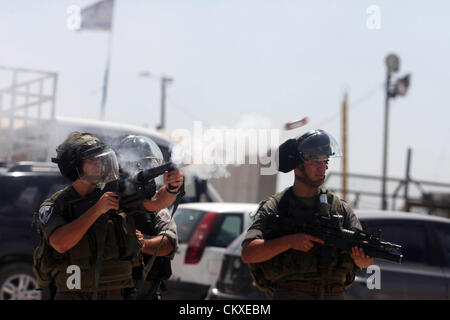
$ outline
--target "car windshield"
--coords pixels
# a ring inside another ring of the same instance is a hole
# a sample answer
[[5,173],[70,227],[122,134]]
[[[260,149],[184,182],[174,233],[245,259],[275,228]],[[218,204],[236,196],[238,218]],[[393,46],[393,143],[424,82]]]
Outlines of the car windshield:
[[2,190],[0,194],[0,213],[5,214],[27,214],[31,213],[38,208],[42,201],[58,190],[60,190],[68,184],[62,177],[58,176],[2,176],[0,179],[0,189]]
[[191,209],[179,208],[176,212],[173,218],[177,226],[178,237],[179,243],[187,243],[191,237],[197,226],[203,217],[206,212],[198,210]]
[[38,186],[30,183],[30,179],[19,179],[11,177],[2,177],[0,180],[0,188],[2,191],[0,195],[0,213],[5,214],[20,214],[27,213],[31,210],[36,209],[42,196],[41,191]]

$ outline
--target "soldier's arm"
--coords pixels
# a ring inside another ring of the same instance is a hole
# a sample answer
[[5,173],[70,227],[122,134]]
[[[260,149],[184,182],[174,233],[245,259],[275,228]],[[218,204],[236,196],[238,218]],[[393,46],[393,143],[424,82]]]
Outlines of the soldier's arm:
[[142,252],[146,254],[152,255],[154,254],[162,239],[162,243],[159,249],[157,256],[165,256],[169,255],[174,251],[174,247],[171,240],[166,236],[160,235],[147,239],[144,239],[143,242]]
[[[362,231],[362,227],[360,222],[353,210],[345,201],[342,201],[345,213],[344,218],[344,227],[349,229],[358,230]],[[362,249],[355,246],[351,250],[350,254],[355,263],[358,268],[366,268],[373,264],[373,258],[366,255]]]
[[362,231],[362,227],[359,221],[350,205],[346,202],[342,200],[341,199],[342,206],[343,204],[344,214],[344,222],[343,226],[347,229],[358,230]]
[[143,246],[141,250],[146,254],[153,255],[160,244],[162,238],[162,242],[158,252],[158,256],[166,256],[169,258],[173,258],[175,251],[178,247],[177,229],[176,226],[175,221],[171,218],[169,210],[166,208],[151,214],[155,215],[152,221],[154,230],[157,234],[154,236],[143,235],[142,233],[138,231],[141,237],[140,240]]
[[245,263],[256,263],[268,260],[290,249],[292,249],[307,252],[313,248],[315,242],[322,244],[324,244],[324,241],[320,239],[304,233],[298,233],[282,236],[271,240],[257,239],[249,241],[245,241],[242,246],[242,258]]
[[158,190],[157,190],[154,196],[151,200],[147,200],[143,202],[143,205],[146,210],[152,212],[160,210],[168,207],[172,205],[176,198],[177,194],[168,192],[167,187],[169,184],[177,188],[171,191],[176,193],[181,187],[183,183],[184,179],[184,175],[179,171],[172,171],[170,172],[164,172],[164,179],[165,185]]
[[324,243],[322,240],[307,234],[299,233],[285,235],[275,238],[269,240],[264,238],[264,231],[267,227],[267,217],[269,213],[265,208],[270,203],[260,206],[259,208],[252,225],[249,229],[242,245],[242,251],[241,256],[244,263],[256,263],[266,261],[290,249],[301,250],[299,251],[307,252],[314,247],[314,242]]
[[259,239],[249,240],[244,242],[242,246],[242,252],[241,256],[244,263],[256,263],[266,261],[283,252],[286,251],[292,247],[289,239],[291,235],[283,236],[282,237],[270,240]]
[[64,253],[74,247],[81,239],[87,231],[102,214],[112,209],[119,210],[118,199],[113,195],[117,195],[112,192],[106,192],[99,200],[96,204],[89,209],[83,214],[72,222],[56,228],[49,234],[48,239],[51,246],[59,253]]

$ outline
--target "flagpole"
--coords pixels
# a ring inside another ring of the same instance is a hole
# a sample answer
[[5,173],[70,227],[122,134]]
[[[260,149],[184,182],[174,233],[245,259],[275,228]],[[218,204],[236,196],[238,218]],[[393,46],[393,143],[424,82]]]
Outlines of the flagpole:
[[81,10],[80,21],[80,27],[76,30],[86,30],[107,31],[109,32],[109,36],[107,44],[107,50],[106,65],[103,80],[102,96],[100,110],[100,120],[105,120],[105,113],[107,98],[108,87],[110,68],[110,64],[112,53],[113,31],[113,22],[114,6],[115,0],[101,0]]
[[104,76],[103,83],[102,97],[101,104],[100,116],[100,120],[104,121],[105,117],[105,112],[107,97],[108,87],[110,68],[110,64],[112,52],[113,32],[113,25],[114,5],[114,1],[113,3],[113,7],[111,15],[111,24],[108,41],[107,50],[107,59]]
[[107,98],[108,82],[109,78],[110,62],[111,61],[112,43],[113,33],[112,28],[111,30],[108,41],[107,56],[107,60],[104,75],[103,83],[102,98],[101,102],[100,119],[103,121],[105,117],[105,110]]

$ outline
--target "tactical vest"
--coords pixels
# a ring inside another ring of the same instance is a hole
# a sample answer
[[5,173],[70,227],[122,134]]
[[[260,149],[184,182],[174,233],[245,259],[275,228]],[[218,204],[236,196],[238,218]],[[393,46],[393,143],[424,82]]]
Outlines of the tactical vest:
[[[316,244],[311,250],[307,252],[291,249],[284,252],[266,261],[259,263],[252,263],[248,264],[251,275],[257,287],[271,297],[274,291],[275,286],[278,281],[294,280],[299,281],[322,282],[326,276],[328,283],[338,284],[346,287],[350,286],[354,279],[355,275],[355,266],[353,260],[349,254],[338,249]],[[267,200],[271,202],[269,208],[276,208],[267,212],[271,215],[282,215],[295,216],[297,223],[308,222],[314,219],[316,214],[342,214],[344,210],[339,198],[327,190],[323,189],[320,191],[326,195],[328,205],[304,210],[297,208],[293,208],[289,201],[292,201],[292,188],[288,188],[282,192],[275,194]],[[264,239],[268,240],[279,237],[286,234],[278,233],[276,225],[271,228],[275,231]],[[323,262],[325,256],[327,260],[326,268],[323,267]]]
[[[57,252],[48,242],[44,235],[41,223],[38,221],[38,230],[40,237],[40,245],[35,249],[33,258],[34,262],[33,270],[40,286],[47,286],[53,283],[59,292],[76,292],[76,289],[68,289],[67,280],[71,273],[66,269],[71,265],[78,266],[81,270],[81,287],[79,291],[92,293],[95,289],[95,276],[97,252],[97,241],[101,238],[100,229],[101,231],[99,218],[88,230],[75,246],[63,254]],[[107,232],[106,241],[103,249],[101,271],[98,290],[116,289],[128,287],[133,287],[132,275],[132,266],[138,266],[142,264],[141,247],[136,235],[136,230],[133,217],[123,212],[111,214],[107,222]],[[74,188],[70,186],[54,194],[40,206],[52,206],[64,214],[68,211],[69,201],[73,200]]]

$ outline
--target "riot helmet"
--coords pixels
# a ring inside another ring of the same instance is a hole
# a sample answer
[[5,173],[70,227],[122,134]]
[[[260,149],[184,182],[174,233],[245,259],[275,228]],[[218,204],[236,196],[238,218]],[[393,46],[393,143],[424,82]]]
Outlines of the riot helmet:
[[291,171],[297,166],[301,166],[304,162],[324,155],[326,158],[343,156],[338,143],[335,138],[325,131],[317,128],[295,138],[289,139],[282,144],[278,149],[278,170],[285,173]]
[[[64,177],[72,181],[79,179],[84,180],[96,185],[98,187],[103,188],[106,183],[119,179],[119,168],[117,159],[113,150],[108,147],[99,139],[90,133],[82,132],[72,132],[63,143],[56,148],[57,156],[51,159],[53,163],[57,163],[61,173]],[[84,159],[93,165],[87,172],[83,171],[83,163]]]
[[147,169],[155,168],[164,164],[164,160],[162,152],[156,143],[148,137],[144,136],[129,135],[121,140],[117,148],[118,158],[121,170],[130,173]]

